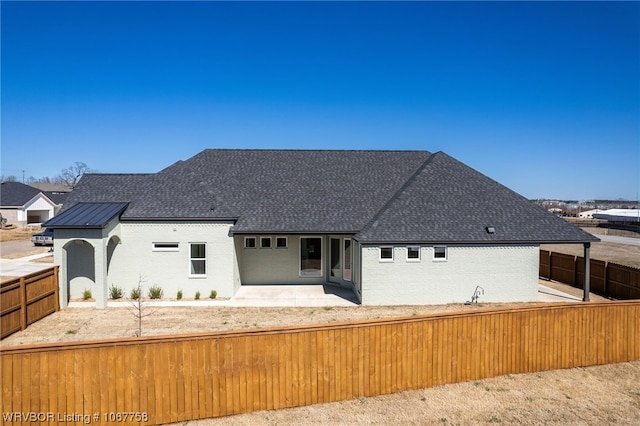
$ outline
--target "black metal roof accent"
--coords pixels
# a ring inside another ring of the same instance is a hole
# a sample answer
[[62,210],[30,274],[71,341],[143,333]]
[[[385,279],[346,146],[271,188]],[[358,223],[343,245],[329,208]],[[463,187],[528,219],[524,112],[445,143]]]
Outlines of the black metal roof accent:
[[100,202],[96,203],[92,202],[85,203],[81,202],[76,204],[72,207],[57,215],[43,224],[43,227],[52,228],[104,228],[110,220],[124,212],[129,203],[127,202]]

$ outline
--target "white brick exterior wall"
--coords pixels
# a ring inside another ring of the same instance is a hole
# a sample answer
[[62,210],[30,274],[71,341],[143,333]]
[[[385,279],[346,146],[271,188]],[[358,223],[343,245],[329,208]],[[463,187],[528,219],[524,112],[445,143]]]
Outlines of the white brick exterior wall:
[[[211,290],[216,290],[220,298],[233,296],[235,279],[234,275],[235,251],[233,239],[229,237],[230,223],[156,223],[152,222],[142,223],[129,223],[125,222],[120,224],[120,235],[121,243],[116,246],[108,269],[108,286],[114,284],[125,289],[125,294],[129,293],[130,289],[137,286],[139,275],[143,277],[145,288],[155,284],[163,288],[165,298],[176,298],[177,291],[182,289],[184,298],[194,298],[196,291],[200,291],[202,299],[208,298]],[[206,243],[206,277],[190,277],[190,243]],[[178,251],[155,251],[153,243],[178,243]]]
[[[110,286],[115,285],[123,289],[127,297],[142,277],[145,297],[148,286],[157,285],[163,289],[164,298],[176,298],[177,290],[182,290],[185,299],[194,297],[197,290],[201,292],[201,298],[208,298],[211,290],[216,290],[219,297],[231,297],[239,286],[239,281],[233,238],[229,237],[230,223],[143,222],[129,223],[119,223],[115,222],[106,228],[93,230],[56,229],[55,234],[55,261],[62,266],[60,280],[62,306],[66,306],[67,281],[71,299],[80,298],[84,289],[91,289],[98,307],[104,307]],[[200,277],[190,276],[190,243],[206,243],[206,276]],[[178,243],[178,249],[174,251],[164,251],[154,250],[154,243]],[[92,248],[73,242],[77,240],[86,241]],[[106,282],[100,277],[106,275]]]
[[[192,299],[199,290],[202,298],[207,298],[211,290],[216,290],[220,297],[232,297],[242,284],[323,284],[327,281],[328,255],[328,237],[323,237],[323,277],[299,277],[300,235],[287,235],[287,248],[276,248],[275,235],[270,249],[260,249],[260,235],[255,236],[257,248],[244,249],[244,236],[229,236],[232,223],[182,222],[119,222],[115,219],[104,229],[87,230],[59,229],[55,231],[55,262],[62,266],[60,278],[61,306],[65,307],[68,287],[71,299],[80,298],[84,289],[91,289],[98,307],[106,306],[109,286],[116,285],[128,295],[142,277],[145,293],[149,286],[157,285],[164,289],[164,299],[175,299],[178,290],[182,290],[184,299]],[[434,247],[420,246],[420,261],[407,259],[407,246],[393,246],[393,261],[380,261],[380,247],[363,246],[352,240],[353,252],[352,286],[363,305],[409,305],[458,303],[470,300],[477,285],[485,290],[479,302],[537,301],[539,246],[447,246],[447,259],[434,259]],[[190,243],[204,243],[206,247],[206,277],[190,277]],[[156,250],[153,243],[177,243],[178,249]],[[80,245],[75,240],[86,241]]]
[[539,250],[539,246],[477,246],[447,247],[447,260],[433,259],[433,247],[420,247],[420,261],[407,262],[407,247],[399,246],[393,248],[394,257],[393,262],[380,262],[378,247],[362,247],[362,304],[367,305],[408,305],[457,303],[469,301],[478,285],[484,288],[484,295],[480,296],[479,302],[537,301]]

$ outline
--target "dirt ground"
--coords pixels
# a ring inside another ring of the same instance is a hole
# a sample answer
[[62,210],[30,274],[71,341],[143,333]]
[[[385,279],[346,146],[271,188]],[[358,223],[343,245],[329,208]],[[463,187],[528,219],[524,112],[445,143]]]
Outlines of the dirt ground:
[[358,425],[362,424],[381,425],[467,425],[490,424],[545,425],[640,425],[640,362],[631,362],[592,367],[503,376],[471,382],[460,383],[373,397],[287,409],[257,412],[227,417],[189,422],[185,424],[197,426],[237,425],[276,425],[313,424]]
[[[594,259],[611,262],[633,267],[640,268],[640,246],[625,245],[603,242],[591,243],[590,257]],[[582,244],[548,244],[541,245],[541,249],[578,256],[583,256],[584,252]],[[605,233],[606,229],[592,228],[584,228],[585,231],[592,233],[596,235]]]
[[[590,253],[590,257],[594,259],[611,262],[631,267],[640,268],[640,246],[635,246],[601,242],[592,243]],[[568,254],[576,256],[584,256],[583,247],[579,244],[547,244],[541,245],[541,249],[555,252]]]
[[0,229],[0,242],[2,242],[28,240],[32,237],[32,235],[43,231],[43,229],[39,227],[28,227],[26,228]]
[[[274,411],[265,411],[216,419],[208,419],[185,423],[198,426],[213,425],[354,424],[392,424],[459,425],[492,423],[534,425],[588,425],[605,424],[640,425],[640,361],[625,363],[500,377],[374,397]],[[327,323],[351,320],[406,316],[451,311],[471,310],[495,306],[523,306],[527,304],[492,304],[469,305],[457,304],[432,306],[283,308],[191,307],[149,308],[143,322],[143,335],[173,334],[205,331],[271,327],[298,324]],[[110,308],[101,310],[88,307],[64,309],[1,341],[0,347],[51,342],[75,341],[134,336],[137,329],[135,315],[125,308]],[[581,297],[583,291],[559,283],[543,281],[544,285]],[[592,294],[593,301],[603,299]],[[627,252],[625,246],[617,254]]]

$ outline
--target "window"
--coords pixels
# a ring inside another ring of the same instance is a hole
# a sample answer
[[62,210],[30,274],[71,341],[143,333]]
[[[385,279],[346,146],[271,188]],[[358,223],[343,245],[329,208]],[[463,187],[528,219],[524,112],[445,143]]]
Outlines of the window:
[[287,248],[287,237],[276,237],[276,248]]
[[446,260],[447,258],[447,247],[445,246],[434,246],[434,260]]
[[380,247],[380,261],[384,261],[391,262],[393,261],[393,247]]
[[271,248],[271,241],[272,243],[271,237],[261,237],[260,240],[260,248]]
[[189,276],[206,276],[206,243],[190,243],[190,269]]
[[338,238],[330,238],[330,276],[339,280],[342,270],[341,255],[341,249],[340,251],[341,244],[341,240]]
[[420,261],[420,247],[415,246],[417,247],[407,247],[407,261],[414,261],[412,262]]
[[322,277],[322,238],[318,237],[300,237],[300,277]]
[[245,237],[245,242],[244,247],[247,248],[256,248],[256,238],[254,237]]
[[351,253],[351,239],[343,239],[343,256],[344,260],[343,275],[343,279],[346,281],[351,281],[352,258]]
[[171,243],[159,242],[157,243],[153,243],[153,251],[178,251],[179,249],[179,243]]

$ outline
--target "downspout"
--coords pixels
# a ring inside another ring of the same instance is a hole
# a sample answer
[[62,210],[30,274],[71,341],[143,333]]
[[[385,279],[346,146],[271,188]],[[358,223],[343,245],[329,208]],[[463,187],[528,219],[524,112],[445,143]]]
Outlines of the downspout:
[[589,302],[590,284],[590,242],[586,242],[584,245],[584,285],[583,302]]

